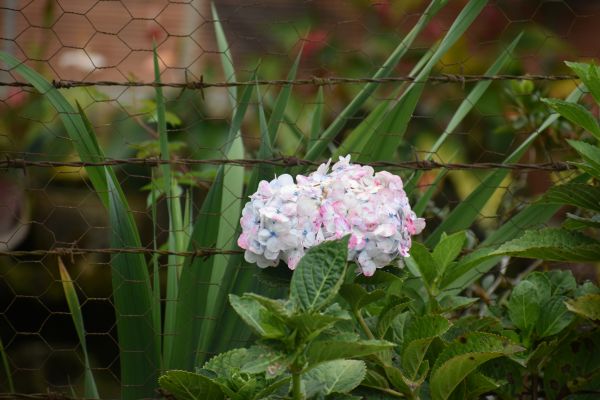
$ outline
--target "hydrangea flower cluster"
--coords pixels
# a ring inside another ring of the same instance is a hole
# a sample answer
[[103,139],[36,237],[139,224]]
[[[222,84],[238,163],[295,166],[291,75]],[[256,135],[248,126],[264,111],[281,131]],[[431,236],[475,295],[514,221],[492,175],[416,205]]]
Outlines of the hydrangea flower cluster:
[[238,245],[245,250],[245,260],[261,267],[276,266],[281,259],[293,270],[307,249],[326,240],[338,239],[350,233],[348,260],[355,260],[364,276],[372,276],[376,269],[386,266],[399,256],[407,257],[411,246],[411,236],[420,233],[425,225],[424,219],[416,217],[408,202],[401,178],[386,171],[374,173],[373,168],[350,163],[350,156],[343,157],[329,170],[331,160],[307,176],[297,175],[295,183],[291,175],[284,174],[269,182],[261,181],[257,192],[253,194],[243,210],[241,219],[242,233],[238,240]]

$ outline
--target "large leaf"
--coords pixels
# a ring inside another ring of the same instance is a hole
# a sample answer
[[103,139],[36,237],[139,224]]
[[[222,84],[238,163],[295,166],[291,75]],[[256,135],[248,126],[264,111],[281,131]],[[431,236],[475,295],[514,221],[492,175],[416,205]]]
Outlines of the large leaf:
[[581,105],[572,103],[557,99],[542,99],[542,101],[549,105],[554,110],[559,113],[559,114],[573,123],[583,128],[594,135],[598,139],[600,140],[600,126],[596,118],[586,108]]
[[159,382],[160,387],[172,395],[178,400],[220,400],[225,398],[221,389],[218,385],[205,376],[185,371],[174,370],[168,372],[164,375],[160,377]]
[[465,232],[458,232],[448,236],[443,234],[442,238],[433,251],[432,256],[440,270],[437,275],[442,275],[446,268],[460,253],[466,240],[466,236]]
[[326,241],[315,247],[309,249],[299,263],[293,275],[290,287],[290,298],[302,311],[317,311],[327,305],[337,293],[342,283],[346,271],[349,235],[342,239],[333,241]]
[[431,254],[425,246],[417,242],[412,244],[410,251],[410,257],[416,265],[420,274],[428,288],[432,288],[438,275],[439,270],[435,260]]
[[336,393],[346,393],[351,391],[359,385],[365,377],[366,373],[366,366],[363,361],[353,360],[334,360],[322,364],[302,375],[302,380],[305,387],[306,396],[310,398],[318,393],[325,395]]
[[[326,148],[328,145],[344,127],[349,119],[359,110],[380,85],[376,81],[365,85],[361,90],[321,135],[319,140],[310,147],[304,158],[315,162]],[[401,59],[411,46],[417,36],[425,27],[433,17],[447,2],[447,0],[433,0],[425,11],[421,15],[420,19],[373,76],[373,79],[377,79],[384,78],[390,75]]]
[[307,351],[307,358],[311,364],[315,364],[330,360],[361,357],[391,349],[396,346],[395,344],[384,340],[362,340],[354,341],[332,340],[324,340],[320,341],[315,341],[311,343]]
[[85,368],[84,377],[84,397],[98,400],[99,396],[95,380],[91,369],[87,347],[86,337],[80,303],[72,280],[61,259],[58,257],[58,263],[63,289],[80,344],[84,358],[84,364]]
[[436,338],[444,334],[450,327],[450,323],[443,317],[436,315],[425,315],[411,318],[404,328],[404,338],[402,346],[402,369],[407,378],[413,381],[417,378],[428,349],[432,341]]
[[[121,380],[123,386],[122,397],[126,399],[135,399],[143,397],[151,397],[154,392],[157,372],[160,367],[160,357],[156,340],[156,336],[153,331],[154,323],[152,309],[152,295],[149,276],[143,255],[139,253],[117,253],[112,257],[111,264],[112,285],[117,324],[117,329],[120,352]],[[112,248],[139,248],[139,241],[135,227],[129,224],[129,216],[126,207],[107,172],[108,200],[109,216],[111,224],[111,232],[110,243]]]
[[341,287],[340,292],[341,296],[348,302],[354,312],[356,312],[364,307],[381,299],[386,295],[385,291],[381,289],[377,289],[372,291],[368,291],[358,284],[345,284]]
[[512,344],[505,338],[491,334],[475,332],[471,334],[459,337],[456,341],[450,344],[438,357],[432,371],[430,383],[431,398],[434,400],[444,400],[449,398],[455,388],[471,373],[479,366],[489,360],[521,351],[521,348]]
[[[468,228],[480,215],[480,211],[487,203],[509,172],[507,169],[498,169],[488,175],[472,193],[456,207],[449,214],[427,238],[426,243],[430,247],[437,243],[443,232],[450,233]],[[504,160],[504,163],[516,162],[524,155],[526,151],[539,135],[543,132],[558,118],[558,114],[553,114],[545,119],[543,123]],[[578,87],[567,98],[566,102],[576,102],[582,95],[582,90]]]
[[583,141],[567,140],[567,141],[581,156],[585,162],[576,164],[581,169],[587,172],[591,175],[595,177],[596,179],[600,179],[600,147],[594,146]]
[[583,184],[571,183],[551,187],[544,195],[540,201],[541,203],[556,204],[566,204],[581,208],[587,209],[600,212],[600,187]]
[[577,232],[554,228],[547,228],[545,229],[527,231],[520,237],[504,244],[490,254],[493,255],[511,255],[526,258],[538,258],[555,261],[597,261],[600,257],[600,242],[594,240],[582,234]]

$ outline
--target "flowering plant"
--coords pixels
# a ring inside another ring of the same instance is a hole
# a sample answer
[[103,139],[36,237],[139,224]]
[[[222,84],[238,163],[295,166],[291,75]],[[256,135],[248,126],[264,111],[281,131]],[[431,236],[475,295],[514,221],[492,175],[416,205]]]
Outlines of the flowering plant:
[[364,276],[372,276],[377,268],[381,268],[389,264],[399,256],[407,257],[411,246],[411,236],[420,233],[425,225],[424,219],[417,217],[410,207],[401,178],[386,171],[374,173],[373,167],[351,164],[349,155],[338,160],[329,171],[331,160],[319,166],[316,171],[307,176],[298,175],[295,183],[291,175],[283,174],[270,182],[262,181],[243,209],[241,221],[242,233],[238,240],[238,245],[245,250],[245,259],[261,267],[276,266],[281,259],[293,270],[306,250],[324,241],[337,239],[350,234],[348,260],[355,260]]

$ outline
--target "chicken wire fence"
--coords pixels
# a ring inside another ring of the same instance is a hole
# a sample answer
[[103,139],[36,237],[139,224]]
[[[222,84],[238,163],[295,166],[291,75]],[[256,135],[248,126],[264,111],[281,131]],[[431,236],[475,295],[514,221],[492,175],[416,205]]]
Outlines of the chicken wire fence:
[[[265,163],[279,168],[316,167],[327,155],[315,161],[304,157],[310,144],[316,108],[322,103],[322,127],[330,123],[365,84],[376,82],[379,88],[366,104],[344,123],[344,129],[327,145],[331,154],[366,115],[404,82],[413,80],[409,72],[421,57],[445,33],[465,2],[452,2],[426,27],[389,78],[371,79],[386,58],[415,23],[425,8],[425,1],[366,1],[219,0],[215,2],[240,81],[235,85],[221,72],[220,53],[214,36],[215,22],[209,1],[3,0],[0,4],[0,48],[46,76],[71,102],[78,101],[94,126],[108,159],[92,163],[80,162],[55,110],[20,75],[0,64],[0,334],[5,356],[0,381],[2,397],[79,392],[84,369],[81,347],[66,302],[57,263],[61,257],[75,284],[83,312],[91,366],[103,398],[119,396],[119,349],[111,290],[110,257],[125,251],[159,257],[161,275],[167,267],[169,251],[154,245],[154,231],[159,245],[165,242],[169,229],[165,201],[159,202],[156,227],[148,202],[153,168],[169,162],[186,193],[190,193],[191,214],[196,216],[219,165],[242,167],[247,173]],[[442,58],[427,81],[403,141],[392,160],[369,159],[368,163],[408,178],[421,169],[416,197],[435,184],[435,194],[423,214],[433,228],[455,206],[461,203],[489,172],[500,168],[511,170],[472,227],[477,238],[499,226],[551,185],[572,175],[565,138],[577,134],[564,122],[552,124],[515,163],[503,161],[548,115],[538,98],[546,96],[563,97],[578,85],[561,60],[586,60],[598,57],[600,2],[584,0],[542,1],[501,0],[489,4],[457,44]],[[267,160],[256,159],[260,133],[256,99],[252,100],[241,129],[246,155],[240,159],[226,158],[224,138],[231,120],[228,88],[258,84],[268,114],[278,93],[292,83],[292,95],[274,141],[277,156]],[[141,249],[111,248],[108,216],[87,178],[85,165],[114,165],[143,238]],[[153,82],[153,42],[157,47],[173,156],[167,161],[158,158]],[[475,82],[492,80],[490,88],[463,122],[433,155],[429,150]],[[486,75],[484,71],[520,31],[525,35],[501,74]],[[177,254],[190,257],[224,257],[238,253],[233,235],[223,248],[194,248]],[[292,80],[284,78],[300,52],[299,71]],[[16,394],[11,394],[7,374],[11,376]],[[447,171],[442,180],[435,180],[441,170]],[[250,78],[259,63],[257,80]]]

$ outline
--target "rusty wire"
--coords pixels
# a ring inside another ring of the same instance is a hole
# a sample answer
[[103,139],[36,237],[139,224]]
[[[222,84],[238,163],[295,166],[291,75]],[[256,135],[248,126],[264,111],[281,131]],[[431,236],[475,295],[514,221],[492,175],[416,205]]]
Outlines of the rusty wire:
[[[416,82],[415,77],[405,75],[381,78],[372,78],[362,77],[358,78],[342,77],[317,77],[289,80],[285,79],[271,80],[255,80],[231,82],[227,81],[213,82],[205,82],[202,78],[198,81],[178,82],[151,82],[129,81],[90,81],[68,80],[54,80],[50,83],[57,89],[67,89],[79,87],[102,86],[143,87],[164,87],[199,90],[216,87],[240,87],[257,85],[282,86],[290,85],[297,86],[307,85],[318,86],[325,86],[347,84],[378,83]],[[579,78],[575,75],[547,75],[531,74],[519,75],[507,74],[491,75],[469,74],[442,74],[428,77],[419,82],[454,83],[467,83],[485,81],[525,80],[534,81],[552,81],[575,80]],[[7,82],[1,81],[0,86],[17,87],[34,87],[31,83],[20,81]]]
[[[152,157],[146,158],[109,159],[96,162],[72,161],[53,161],[43,160],[39,161],[20,158],[7,158],[0,160],[0,168],[10,168],[47,167],[53,168],[62,167],[72,167],[77,168],[88,167],[128,165],[158,166],[163,164],[178,165],[233,165],[249,167],[257,165],[268,165],[285,167],[298,166],[319,166],[321,162],[292,157],[281,157],[270,159],[179,159],[165,160]],[[383,167],[414,170],[432,170],[436,169],[461,170],[507,169],[521,171],[567,171],[576,167],[565,162],[527,163],[502,163],[492,162],[470,163],[448,163],[426,160],[414,160],[399,162],[376,161],[362,164],[374,167]]]
[[215,255],[226,255],[243,254],[242,250],[232,250],[213,248],[198,248],[188,251],[172,251],[159,249],[145,248],[89,248],[67,247],[56,247],[58,248],[47,249],[25,250],[0,250],[0,256],[24,257],[31,256],[36,256],[43,257],[51,255],[70,257],[74,256],[92,254],[105,254],[109,255],[122,254],[147,254],[170,255],[189,257],[207,257]]

